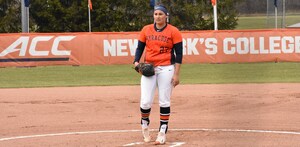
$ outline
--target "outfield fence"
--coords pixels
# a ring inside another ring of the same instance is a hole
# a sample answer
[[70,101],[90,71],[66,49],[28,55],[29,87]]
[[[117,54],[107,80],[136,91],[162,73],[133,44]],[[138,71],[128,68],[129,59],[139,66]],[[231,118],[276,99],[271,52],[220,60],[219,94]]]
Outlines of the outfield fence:
[[[17,66],[37,66],[60,65],[99,65],[122,64],[131,64],[133,60],[138,41],[139,32],[95,32],[93,33],[36,33],[0,34],[0,67]],[[233,63],[256,62],[275,62],[279,61],[290,62],[300,62],[300,40],[299,29],[270,29],[268,30],[245,30],[241,31],[237,30],[207,31],[182,31],[184,51],[183,63]],[[152,36],[156,39],[163,37],[161,36]],[[170,36],[163,36],[165,37],[170,38]]]

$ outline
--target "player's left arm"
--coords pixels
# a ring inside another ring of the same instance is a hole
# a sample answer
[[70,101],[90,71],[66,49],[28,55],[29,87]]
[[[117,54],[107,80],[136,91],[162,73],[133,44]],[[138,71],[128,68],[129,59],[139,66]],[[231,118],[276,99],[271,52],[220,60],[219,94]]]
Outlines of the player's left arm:
[[180,80],[179,78],[180,76],[180,70],[182,62],[183,54],[183,49],[182,36],[180,32],[176,27],[174,31],[172,38],[173,37],[174,46],[173,47],[175,51],[175,69],[174,74],[172,78],[172,83],[174,87],[178,85]]
[[182,42],[178,42],[180,43],[176,43],[174,46],[176,56],[175,57],[175,69],[174,74],[172,78],[172,83],[174,87],[178,85],[180,80],[179,81],[180,74],[180,70],[182,62],[182,56],[183,58],[182,52],[183,48],[182,46]]

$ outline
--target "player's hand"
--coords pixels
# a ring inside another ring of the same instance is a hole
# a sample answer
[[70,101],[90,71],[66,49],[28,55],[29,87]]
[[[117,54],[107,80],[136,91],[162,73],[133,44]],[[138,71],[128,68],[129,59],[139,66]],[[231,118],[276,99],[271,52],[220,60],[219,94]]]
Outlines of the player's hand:
[[174,75],[172,78],[172,82],[171,80],[173,87],[175,87],[180,83],[179,80],[179,76],[178,75]]
[[140,62],[135,62],[134,65],[135,68],[139,63]]
[[[139,62],[134,62],[134,66],[133,69],[138,70],[136,69],[139,64]],[[141,72],[137,71],[140,75],[142,75]]]

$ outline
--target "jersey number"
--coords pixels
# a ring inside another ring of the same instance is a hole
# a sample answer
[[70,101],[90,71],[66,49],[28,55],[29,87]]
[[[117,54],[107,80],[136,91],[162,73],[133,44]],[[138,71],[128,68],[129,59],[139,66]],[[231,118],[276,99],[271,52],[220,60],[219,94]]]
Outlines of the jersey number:
[[160,53],[166,53],[170,50],[168,49],[170,48],[161,46],[160,49]]

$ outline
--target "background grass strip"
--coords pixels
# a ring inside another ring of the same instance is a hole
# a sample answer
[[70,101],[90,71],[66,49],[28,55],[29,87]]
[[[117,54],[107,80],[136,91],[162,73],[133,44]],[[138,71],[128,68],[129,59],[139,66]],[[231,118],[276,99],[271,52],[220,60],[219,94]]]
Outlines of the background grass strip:
[[[0,68],[0,88],[17,88],[40,87],[55,87],[78,86],[99,86],[122,85],[137,85],[140,81],[140,75],[135,72],[132,68],[132,65],[112,65],[108,66],[58,66],[36,67],[24,67],[22,68],[18,67]],[[293,83],[300,82],[300,63],[236,63],[234,64],[183,64],[181,71],[181,84],[211,84],[234,83]]]

